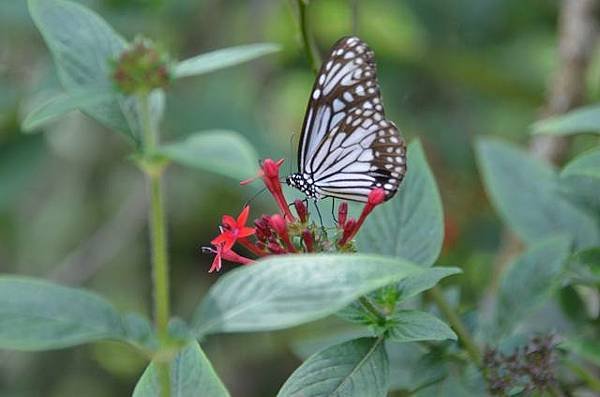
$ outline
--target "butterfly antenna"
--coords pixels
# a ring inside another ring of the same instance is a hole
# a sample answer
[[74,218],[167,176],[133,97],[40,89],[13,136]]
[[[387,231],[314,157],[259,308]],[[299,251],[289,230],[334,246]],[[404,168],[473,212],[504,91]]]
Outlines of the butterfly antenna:
[[256,193],[249,199],[244,203],[243,207],[245,207],[247,206],[261,194],[265,192],[267,189],[268,188],[264,187],[261,189]]

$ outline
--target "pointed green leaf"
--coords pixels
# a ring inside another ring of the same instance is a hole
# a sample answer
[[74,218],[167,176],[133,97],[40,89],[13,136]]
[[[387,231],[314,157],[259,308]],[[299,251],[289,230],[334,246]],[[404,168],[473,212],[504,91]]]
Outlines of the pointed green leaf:
[[389,331],[389,340],[397,342],[407,342],[433,340],[456,340],[457,338],[455,334],[448,325],[434,316],[426,312],[411,310],[402,310],[393,314],[391,321],[395,324]]
[[561,135],[569,135],[590,132],[600,133],[600,105],[592,105],[575,109],[565,114],[548,118],[537,122],[532,127],[532,132],[538,134]]
[[600,148],[596,148],[580,155],[566,165],[562,171],[561,176],[585,176],[600,179]]
[[221,332],[255,331],[280,329],[315,320],[333,314],[359,297],[378,288],[397,282],[412,274],[424,271],[419,267],[403,260],[367,255],[287,255],[270,257],[250,266],[235,269],[219,279],[212,287],[195,313],[193,325],[198,335]]
[[357,237],[357,244],[359,251],[401,257],[423,266],[431,266],[437,259],[441,250],[444,234],[443,211],[439,194],[434,177],[428,165],[420,141],[416,140],[408,146],[407,174],[395,197],[380,207],[370,215]]
[[60,94],[50,99],[34,109],[27,115],[22,124],[22,129],[28,133],[39,128],[61,116],[74,110],[82,109],[90,106],[94,106],[107,101],[113,100],[116,96],[112,91],[104,89],[90,89],[76,92]]
[[122,339],[127,338],[120,315],[112,305],[102,298],[92,293],[83,290],[65,287],[41,280],[4,275],[0,277],[0,348],[19,350],[43,350],[61,348],[104,339]]
[[[28,0],[29,10],[35,24],[41,33],[53,56],[61,83],[68,93],[73,94],[86,89],[99,88],[112,89],[113,84],[110,78],[110,68],[109,61],[116,58],[126,48],[126,41],[118,34],[97,14],[79,4],[62,0]],[[131,130],[122,110],[125,99],[115,96],[101,103],[82,106],[83,112],[109,128],[125,134],[134,141],[138,141],[139,134]]]
[[[214,370],[211,364],[196,341],[195,341],[179,352],[176,357],[172,360],[170,365],[171,377],[171,397],[195,397],[199,396],[222,397],[226,397],[230,395]],[[133,397],[161,397],[158,374],[157,363],[152,362],[141,377],[133,392]]]
[[442,279],[451,275],[462,273],[462,269],[455,267],[431,267],[428,271],[417,274],[408,277],[398,283],[399,300],[403,300],[414,296],[433,287]]
[[559,279],[568,258],[570,245],[569,240],[563,237],[554,237],[540,242],[533,245],[513,263],[502,278],[495,311],[492,321],[487,330],[490,340],[509,335],[518,323],[526,318],[529,313],[545,301],[559,286]]
[[487,192],[497,211],[518,236],[527,243],[532,243],[556,234],[568,234],[573,238],[576,248],[580,249],[598,244],[600,240],[600,231],[594,219],[587,213],[575,206],[559,193],[559,178],[549,166],[536,160],[524,151],[510,144],[494,139],[485,138],[478,141],[477,146],[478,163]]
[[258,169],[258,155],[247,139],[237,132],[222,130],[216,130],[196,133],[179,142],[162,145],[157,152],[173,161],[183,165],[204,171],[217,173],[222,175],[240,180],[257,175]]
[[199,55],[195,57],[182,61],[175,66],[175,77],[178,78],[199,75],[222,69],[243,63],[280,50],[280,46],[272,43],[260,43],[255,44],[239,46],[222,49]]
[[385,397],[388,391],[389,377],[388,359],[382,339],[370,338],[360,338],[329,347],[308,358],[292,375],[283,386],[277,397],[319,397],[323,396],[336,397]]

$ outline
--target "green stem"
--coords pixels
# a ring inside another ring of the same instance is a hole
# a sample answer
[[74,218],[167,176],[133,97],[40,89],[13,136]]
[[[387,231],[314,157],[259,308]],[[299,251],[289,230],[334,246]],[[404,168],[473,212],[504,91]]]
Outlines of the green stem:
[[435,285],[429,292],[430,297],[432,298],[444,316],[448,321],[458,336],[460,341],[471,358],[477,366],[481,366],[481,354],[476,344],[460,318],[456,312],[448,303],[439,287]]
[[[154,164],[151,158],[146,158],[143,163],[143,167],[149,187],[150,202],[149,211],[149,220],[152,261],[153,294],[154,304],[154,319],[157,332],[162,348],[168,346],[168,323],[170,315],[169,276],[169,270],[167,250],[166,223],[164,209],[164,203],[162,191],[162,166]],[[153,151],[158,143],[158,132],[153,125],[148,95],[140,95],[139,100],[139,106],[144,138],[144,154],[151,157]],[[168,361],[158,365],[160,388],[162,397],[170,397],[170,366]]]
[[317,74],[321,63],[319,54],[313,39],[310,33],[310,28],[308,14],[308,10],[309,0],[297,0],[299,9],[300,26],[302,38],[304,45],[306,56],[312,70],[316,74]]
[[149,180],[151,199],[150,214],[150,219],[153,272],[155,315],[155,321],[159,336],[163,340],[167,338],[168,332],[169,308],[169,276],[164,213],[162,192],[160,175],[153,174],[148,176]]
[[375,305],[367,296],[363,296],[359,298],[359,302],[368,313],[372,315],[373,319],[377,321],[378,324],[383,325],[388,320],[385,314],[375,306]]
[[597,378],[583,366],[571,360],[566,359],[564,362],[568,368],[572,371],[581,379],[587,384],[590,389],[596,392],[600,392],[600,379]]

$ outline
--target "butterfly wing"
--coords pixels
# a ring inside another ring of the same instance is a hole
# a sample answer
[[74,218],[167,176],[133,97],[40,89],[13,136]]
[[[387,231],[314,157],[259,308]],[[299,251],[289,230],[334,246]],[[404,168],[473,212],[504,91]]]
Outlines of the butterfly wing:
[[334,45],[315,82],[308,106],[302,130],[298,155],[299,172],[308,176],[319,193],[323,195],[358,201],[366,201],[369,193],[377,187],[384,188],[387,200],[394,195],[406,172],[406,150],[405,143],[395,125],[385,118],[377,79],[373,52],[358,37],[345,37]]

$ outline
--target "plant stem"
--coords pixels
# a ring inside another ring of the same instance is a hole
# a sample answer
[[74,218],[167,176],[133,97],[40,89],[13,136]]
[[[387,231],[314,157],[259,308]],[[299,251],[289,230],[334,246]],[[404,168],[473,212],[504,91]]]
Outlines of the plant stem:
[[302,38],[304,45],[306,56],[307,59],[313,72],[317,74],[321,63],[319,54],[312,37],[310,34],[310,30],[309,19],[307,14],[309,2],[311,0],[297,0],[299,9],[300,26]]
[[481,354],[471,335],[456,312],[448,303],[439,287],[435,285],[429,292],[429,294],[458,336],[460,341],[469,355],[476,365],[481,366]]
[[597,378],[590,372],[584,367],[576,362],[571,360],[564,360],[564,362],[568,368],[572,371],[581,379],[587,384],[590,389],[596,392],[600,392],[600,379]]
[[160,175],[148,175],[149,181],[151,197],[150,218],[153,272],[155,315],[155,321],[159,337],[164,340],[167,336],[169,315],[169,284],[168,263],[166,243],[165,223],[162,192]]
[[385,314],[379,310],[371,300],[367,296],[363,296],[359,298],[359,302],[368,313],[371,314],[378,324],[384,324],[387,319]]
[[[149,187],[150,202],[149,211],[150,240],[151,244],[154,311],[154,317],[157,333],[162,347],[168,344],[168,323],[170,315],[169,276],[169,271],[167,249],[166,224],[164,210],[164,203],[162,191],[162,166],[154,164],[151,158],[144,159],[143,167]],[[158,142],[158,133],[151,119],[149,99],[148,95],[140,95],[139,100],[139,106],[144,138],[144,154],[150,157]],[[157,365],[161,392],[162,397],[170,397],[170,366],[168,361]]]

